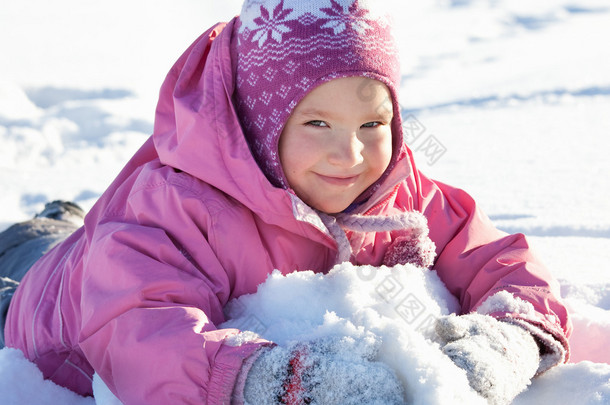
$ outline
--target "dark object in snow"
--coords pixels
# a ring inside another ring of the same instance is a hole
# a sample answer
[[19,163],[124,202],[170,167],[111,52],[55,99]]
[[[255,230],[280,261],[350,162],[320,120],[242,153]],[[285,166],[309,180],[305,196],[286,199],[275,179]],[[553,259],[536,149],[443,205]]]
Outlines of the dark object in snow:
[[57,200],[46,204],[42,212],[36,215],[33,219],[13,225],[4,231],[0,233],[0,348],[4,347],[4,326],[10,303],[17,287],[27,272],[37,260],[58,243],[62,241],[73,232],[82,224],[85,212],[75,203]]
[[81,225],[85,214],[81,207],[72,202],[59,200],[56,200],[46,204],[43,211],[36,215],[35,218],[44,218],[55,219],[55,220],[71,222],[78,225]]

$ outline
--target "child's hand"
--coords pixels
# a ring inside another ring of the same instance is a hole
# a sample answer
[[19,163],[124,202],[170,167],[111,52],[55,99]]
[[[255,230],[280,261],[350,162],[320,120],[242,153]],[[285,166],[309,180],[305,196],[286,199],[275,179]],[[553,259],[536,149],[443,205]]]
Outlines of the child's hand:
[[372,360],[376,354],[378,349],[375,343],[364,339],[356,341],[352,338],[331,337],[305,343],[294,344],[287,348],[278,346],[265,350],[254,363],[248,374],[244,390],[244,399],[247,404],[321,404],[329,405],[340,404],[404,404],[401,385],[392,371],[386,365]]
[[458,366],[466,371],[471,387],[487,399],[490,404],[498,405],[510,403],[515,397],[529,385],[539,366],[539,349],[532,335],[519,326],[497,320],[489,316],[477,314],[470,314],[461,316],[451,315],[440,318],[436,325],[436,330],[442,341],[442,349],[454,362]]

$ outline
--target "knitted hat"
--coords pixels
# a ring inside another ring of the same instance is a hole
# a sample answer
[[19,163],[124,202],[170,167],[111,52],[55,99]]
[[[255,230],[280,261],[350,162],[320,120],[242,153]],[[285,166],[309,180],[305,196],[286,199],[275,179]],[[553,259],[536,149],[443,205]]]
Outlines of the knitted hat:
[[[351,76],[362,76],[380,81],[387,85],[392,96],[392,104],[382,105],[378,108],[393,109],[394,117],[392,124],[394,150],[390,166],[394,164],[402,142],[401,122],[397,94],[400,79],[399,58],[388,17],[378,5],[382,0],[245,0],[234,33],[233,51],[236,59],[236,86],[234,98],[237,111],[250,148],[256,161],[271,183],[276,187],[289,188],[281,166],[278,149],[279,138],[285,124],[296,105],[314,88],[333,79]],[[370,97],[369,89],[363,88],[361,94],[354,96]]]

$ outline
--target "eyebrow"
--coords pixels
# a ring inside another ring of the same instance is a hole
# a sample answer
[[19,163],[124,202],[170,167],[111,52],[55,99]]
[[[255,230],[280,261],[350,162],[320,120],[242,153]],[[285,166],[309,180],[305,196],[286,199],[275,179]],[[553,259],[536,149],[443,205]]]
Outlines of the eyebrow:
[[301,115],[317,117],[325,118],[329,118],[333,116],[327,112],[326,111],[314,108],[306,108],[296,111],[296,112]]
[[[295,110],[295,112],[301,115],[305,116],[328,119],[333,117],[333,115],[323,110],[318,109],[314,107],[310,107],[302,109],[298,110]],[[387,120],[391,120],[393,116],[392,112],[385,110],[381,112],[377,110],[369,116],[374,119],[380,118]]]

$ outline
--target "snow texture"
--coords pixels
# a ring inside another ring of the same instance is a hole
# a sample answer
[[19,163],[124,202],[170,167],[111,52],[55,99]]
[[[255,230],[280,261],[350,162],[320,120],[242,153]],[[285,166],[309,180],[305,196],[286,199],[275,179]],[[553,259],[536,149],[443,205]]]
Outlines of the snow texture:
[[455,399],[474,404],[481,401],[469,388],[465,373],[453,365],[449,358],[442,354],[437,345],[429,340],[435,338],[434,325],[435,317],[457,311],[458,307],[456,299],[448,293],[434,272],[428,272],[409,265],[392,268],[354,267],[348,263],[338,266],[326,276],[309,272],[293,273],[285,277],[276,271],[258,290],[257,294],[240,297],[227,308],[227,315],[234,319],[223,326],[254,330],[266,338],[280,345],[288,345],[296,341],[309,341],[331,336],[349,336],[360,339],[373,335],[381,346],[376,360],[386,363],[395,370],[406,388],[406,398],[410,403],[431,404]]
[[[405,388],[405,402],[411,404],[487,404],[469,386],[466,373],[451,362],[438,345],[441,341],[434,328],[435,318],[458,311],[457,301],[446,289],[434,271],[427,271],[410,265],[375,268],[366,266],[355,267],[347,263],[336,267],[326,276],[309,272],[293,273],[284,277],[277,271],[259,288],[256,294],[241,297],[229,306],[227,315],[235,318],[223,325],[256,331],[264,337],[282,345],[288,345],[296,341],[307,341],[329,336],[351,336],[355,338],[375,336],[381,346],[376,359],[393,367]],[[560,402],[566,404],[585,404],[610,403],[610,365],[595,364],[595,368],[581,367],[577,373],[570,372],[570,366],[562,365],[535,379],[530,387],[512,403],[516,404],[529,403],[541,391],[537,388],[540,384],[548,386],[547,380],[551,377],[558,383],[553,389],[560,392],[566,389],[566,398],[575,398],[574,402]],[[586,383],[578,398],[568,391],[575,385],[561,383],[562,369],[566,370],[566,378],[574,378],[576,373]]]
[[495,312],[504,312],[520,314],[522,318],[536,321],[535,310],[532,304],[517,297],[515,297],[510,293],[506,291],[500,291],[487,299],[475,310],[481,314],[491,314]]
[[[610,35],[609,8],[607,0],[493,0],[395,1],[394,5],[403,62],[402,104],[406,138],[418,164],[427,175],[467,190],[501,230],[528,234],[531,245],[561,282],[561,294],[572,315],[571,364],[557,367],[538,377],[514,404],[610,404],[610,188],[610,159],[606,158],[610,142],[610,54],[598,43]],[[151,131],[157,93],[166,72],[191,41],[212,24],[237,14],[242,0],[219,2],[184,0],[83,1],[75,0],[4,2],[0,18],[0,135],[0,229],[35,215],[49,200],[72,199],[88,209]],[[444,394],[462,389],[465,378],[448,366],[436,372],[443,360],[437,348],[422,335],[382,327],[397,312],[390,302],[375,302],[378,284],[372,284],[373,293],[352,279],[354,289],[338,305],[335,314],[319,311],[317,300],[328,296],[310,295],[298,312],[317,328],[294,331],[309,336],[333,330],[358,335],[367,324],[378,337],[387,332],[393,345],[383,339],[380,354],[396,370],[402,365],[391,355],[401,347],[400,359],[408,358],[416,367],[400,374],[422,398],[438,400],[426,387],[439,386]],[[96,400],[79,398],[43,379],[37,369],[14,350],[0,350],[0,390],[3,404],[111,404],[112,398],[99,378],[94,379]],[[361,298],[374,306],[353,320],[343,311]],[[299,278],[275,279],[268,282],[300,286]],[[426,307],[430,314],[443,312],[444,294],[439,305]],[[259,306],[274,299],[261,293]],[[297,297],[317,292],[307,287]],[[459,392],[468,402],[473,392]],[[428,303],[425,293],[420,292],[417,298]],[[274,314],[289,321],[286,304],[286,313]],[[380,291],[392,289],[389,281]]]

